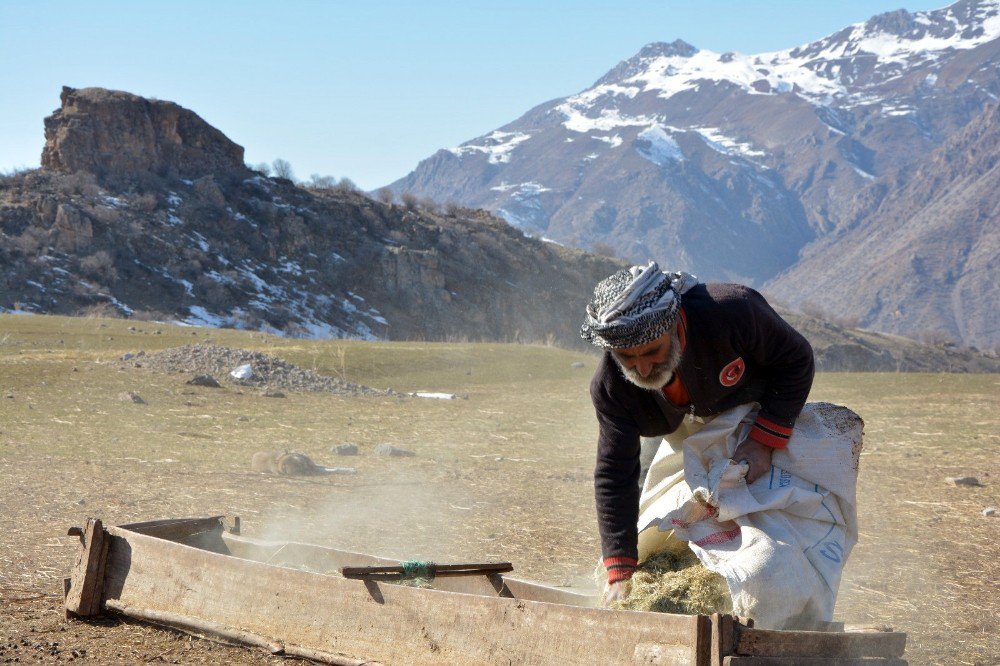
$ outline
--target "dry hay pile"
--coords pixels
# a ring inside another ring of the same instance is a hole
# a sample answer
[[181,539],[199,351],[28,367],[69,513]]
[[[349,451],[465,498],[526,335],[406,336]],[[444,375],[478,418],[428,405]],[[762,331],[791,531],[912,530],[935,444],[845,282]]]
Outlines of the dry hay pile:
[[[136,354],[126,354],[123,359],[131,362],[138,367],[145,367],[156,371],[173,373],[206,374],[221,380],[245,386],[293,391],[326,392],[344,395],[388,395],[396,392],[375,389],[355,384],[300,368],[279,358],[258,352],[215,345],[186,345],[147,355],[143,351]],[[249,379],[238,379],[230,375],[233,370],[248,363],[251,367],[253,374]]]
[[628,594],[621,600],[613,602],[611,607],[620,610],[631,610],[687,614],[698,614],[727,613],[732,611],[732,602],[725,579],[720,575],[707,569],[688,548],[679,553],[664,552],[655,554],[640,564],[631,580]]

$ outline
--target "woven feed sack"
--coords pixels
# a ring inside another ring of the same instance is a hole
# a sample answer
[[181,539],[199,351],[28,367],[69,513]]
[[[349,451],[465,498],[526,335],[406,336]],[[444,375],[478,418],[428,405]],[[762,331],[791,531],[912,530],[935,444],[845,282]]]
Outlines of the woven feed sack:
[[[808,403],[798,416],[787,449],[773,451],[771,471],[748,486],[745,481],[747,466],[730,460],[738,444],[745,439],[756,415],[757,404],[742,405],[717,416],[683,439],[682,451],[673,451],[665,444],[650,469],[650,478],[659,482],[646,485],[640,504],[639,561],[656,551],[677,549],[678,541],[686,541],[704,565],[725,578],[733,599],[733,613],[754,619],[758,627],[776,629],[802,627],[831,620],[844,564],[857,540],[856,485],[863,421],[849,409],[827,403]],[[683,459],[683,471],[676,471],[678,457]],[[656,469],[661,461],[667,474]]]

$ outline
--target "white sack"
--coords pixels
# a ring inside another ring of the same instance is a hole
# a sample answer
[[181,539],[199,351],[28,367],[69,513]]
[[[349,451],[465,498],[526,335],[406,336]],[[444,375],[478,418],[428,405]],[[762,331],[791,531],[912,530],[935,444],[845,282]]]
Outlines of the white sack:
[[731,461],[737,445],[745,439],[756,415],[757,404],[747,404],[722,413],[705,424],[688,424],[681,449],[665,440],[653,461],[640,499],[639,561],[658,551],[689,545],[706,567],[726,577],[737,615],[753,618],[760,628],[806,627],[818,620],[831,621],[844,563],[857,540],[856,485],[863,421],[849,409],[827,403],[807,403],[796,422],[787,448],[774,451],[771,471],[748,486],[744,479],[748,466]]

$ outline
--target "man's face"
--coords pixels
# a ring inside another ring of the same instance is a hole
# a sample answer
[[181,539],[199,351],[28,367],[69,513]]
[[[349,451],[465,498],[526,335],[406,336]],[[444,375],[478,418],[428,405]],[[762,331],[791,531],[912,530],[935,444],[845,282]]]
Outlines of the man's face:
[[669,383],[680,361],[681,355],[676,325],[673,330],[646,344],[612,351],[612,355],[627,379],[639,387],[654,390],[659,390]]

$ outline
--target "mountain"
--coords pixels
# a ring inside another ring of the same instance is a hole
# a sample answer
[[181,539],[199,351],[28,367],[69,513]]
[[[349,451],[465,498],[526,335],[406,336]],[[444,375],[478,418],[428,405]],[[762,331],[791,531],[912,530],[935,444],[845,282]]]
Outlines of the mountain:
[[[244,166],[242,148],[190,111],[175,104],[97,88],[63,89],[61,107],[45,121],[46,141],[40,169],[0,178],[0,311],[101,315],[253,329],[294,336],[411,340],[471,340],[540,342],[590,349],[576,334],[592,286],[624,263],[530,237],[486,211],[464,208],[385,204],[348,188],[305,189],[283,178],[269,178]],[[1000,359],[945,345],[923,345],[901,338],[860,331],[783,309],[781,313],[810,339],[822,370],[917,371],[1000,371]]]
[[800,261],[768,284],[769,292],[792,304],[822,303],[824,308],[864,321],[879,330],[903,334],[919,331],[924,339],[983,341],[987,346],[1000,330],[1000,312],[996,307],[1000,290],[1000,152],[1000,107],[993,105],[923,160],[912,174],[897,173],[859,193],[853,223],[816,243]]
[[[651,44],[615,67],[582,93],[539,105],[513,122],[452,149],[438,151],[390,189],[492,210],[528,233],[587,248],[609,245],[623,258],[640,261],[655,257],[662,265],[687,269],[706,279],[734,279],[762,286],[858,223],[858,193],[875,184],[900,187],[937,150],[981,115],[1000,96],[1000,0],[964,0],[941,10],[912,13],[902,10],[880,15],[803,46],[762,54],[715,53],[680,41]],[[977,322],[959,329],[936,321],[931,327],[954,332],[957,341],[986,346],[1000,344],[1000,330],[979,321],[982,312],[964,311]],[[918,336],[927,324],[905,319],[887,329]],[[854,309],[863,325],[885,326],[877,311]],[[891,287],[884,283],[882,309],[890,308]],[[814,275],[797,272],[798,280],[813,281]],[[922,257],[934,249],[913,248]],[[995,215],[983,223],[997,225]]]
[[61,108],[45,120],[46,141],[40,169],[0,179],[0,309],[43,313],[102,314],[264,330],[298,336],[406,339],[444,339],[545,341],[583,346],[576,331],[593,284],[620,267],[620,262],[530,238],[484,211],[452,208],[443,213],[380,203],[350,189],[306,190],[285,179],[264,177],[243,165],[243,149],[192,112],[175,104],[97,88],[63,89]]

